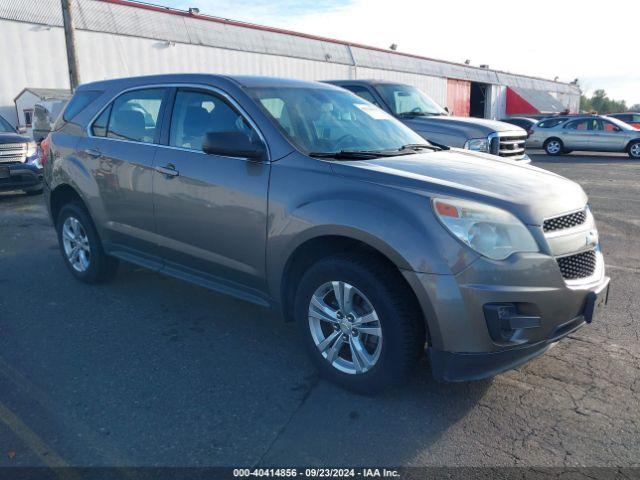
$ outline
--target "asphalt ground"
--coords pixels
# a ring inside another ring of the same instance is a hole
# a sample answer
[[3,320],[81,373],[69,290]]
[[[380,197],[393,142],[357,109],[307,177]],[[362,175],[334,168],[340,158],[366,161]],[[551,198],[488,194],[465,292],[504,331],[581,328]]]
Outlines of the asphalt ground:
[[112,284],[91,287],[75,281],[63,265],[55,237],[40,196],[0,193],[0,467],[15,466],[335,466],[381,465],[400,466],[640,466],[640,164],[622,155],[575,154],[556,158],[533,154],[534,164],[578,181],[590,196],[612,285],[608,307],[593,325],[586,326],[534,361],[490,380],[456,384],[438,383],[431,378],[425,360],[411,384],[370,398],[354,395],[318,379],[300,344],[296,329],[263,309],[126,264]]

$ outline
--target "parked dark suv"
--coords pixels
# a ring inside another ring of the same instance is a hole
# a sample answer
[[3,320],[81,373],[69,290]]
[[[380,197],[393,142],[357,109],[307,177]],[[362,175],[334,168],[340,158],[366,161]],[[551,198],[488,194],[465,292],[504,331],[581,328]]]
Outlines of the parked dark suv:
[[91,99],[50,134],[45,164],[46,200],[57,231],[64,263],[75,277],[90,284],[112,278],[121,259],[277,310],[299,324],[303,343],[323,376],[357,391],[372,391],[405,379],[426,345],[435,377],[448,380],[478,379],[515,367],[544,352],[553,343],[596,318],[607,296],[608,284],[594,220],[581,186],[557,175],[491,155],[434,146],[382,110],[343,89],[324,84],[271,78],[200,75],[166,75],[99,82],[79,87],[76,98]]
[[9,122],[0,115],[0,191],[21,190],[28,194],[39,194],[42,190],[42,172],[36,144],[26,136],[19,134]]

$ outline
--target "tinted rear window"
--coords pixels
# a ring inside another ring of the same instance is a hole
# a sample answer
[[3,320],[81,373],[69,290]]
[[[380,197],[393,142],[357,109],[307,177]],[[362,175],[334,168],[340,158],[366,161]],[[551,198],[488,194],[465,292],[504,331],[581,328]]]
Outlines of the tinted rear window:
[[81,91],[76,93],[70,101],[64,111],[63,116],[64,121],[67,122],[71,120],[99,96],[104,92],[100,91],[92,91],[88,90],[86,91]]

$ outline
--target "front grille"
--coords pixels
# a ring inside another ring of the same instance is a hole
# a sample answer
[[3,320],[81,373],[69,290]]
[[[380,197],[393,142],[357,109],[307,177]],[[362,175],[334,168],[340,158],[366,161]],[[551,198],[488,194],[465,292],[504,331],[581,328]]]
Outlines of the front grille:
[[587,218],[585,209],[574,213],[548,219],[543,222],[543,232],[549,232],[571,228],[585,223]]
[[590,276],[594,274],[596,266],[596,250],[591,250],[577,254],[558,258],[556,259],[561,271],[563,278],[567,280],[572,280],[590,277]]
[[499,137],[498,151],[498,155],[504,157],[519,157],[524,155],[525,149],[525,143],[527,139],[527,134],[521,135],[513,135],[509,136]]
[[27,149],[28,145],[24,143],[13,143],[11,144],[0,144],[0,163],[4,164],[9,163],[20,163],[24,162],[27,153]]

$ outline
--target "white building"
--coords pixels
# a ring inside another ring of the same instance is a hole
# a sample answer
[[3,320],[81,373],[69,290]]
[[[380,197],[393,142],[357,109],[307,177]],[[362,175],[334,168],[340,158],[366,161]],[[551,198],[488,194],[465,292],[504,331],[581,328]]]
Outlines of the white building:
[[[71,97],[71,90],[25,87],[14,99],[17,122],[16,126],[24,129],[29,136],[33,136],[33,130],[38,122],[39,117],[57,117],[61,109]],[[51,123],[51,118],[40,118],[40,122]]]
[[[81,82],[126,76],[185,72],[268,75],[314,80],[350,78],[367,78],[386,79],[411,84],[424,90],[439,103],[460,116],[478,112],[488,118],[499,118],[509,114],[546,113],[567,109],[575,113],[579,107],[580,90],[576,85],[442,61],[330,39],[238,22],[125,0],[74,0],[78,62]],[[68,71],[60,0],[1,0],[0,5],[0,43],[5,53],[0,58],[0,114],[17,125],[16,111],[12,99],[28,85],[44,88],[69,89]]]

